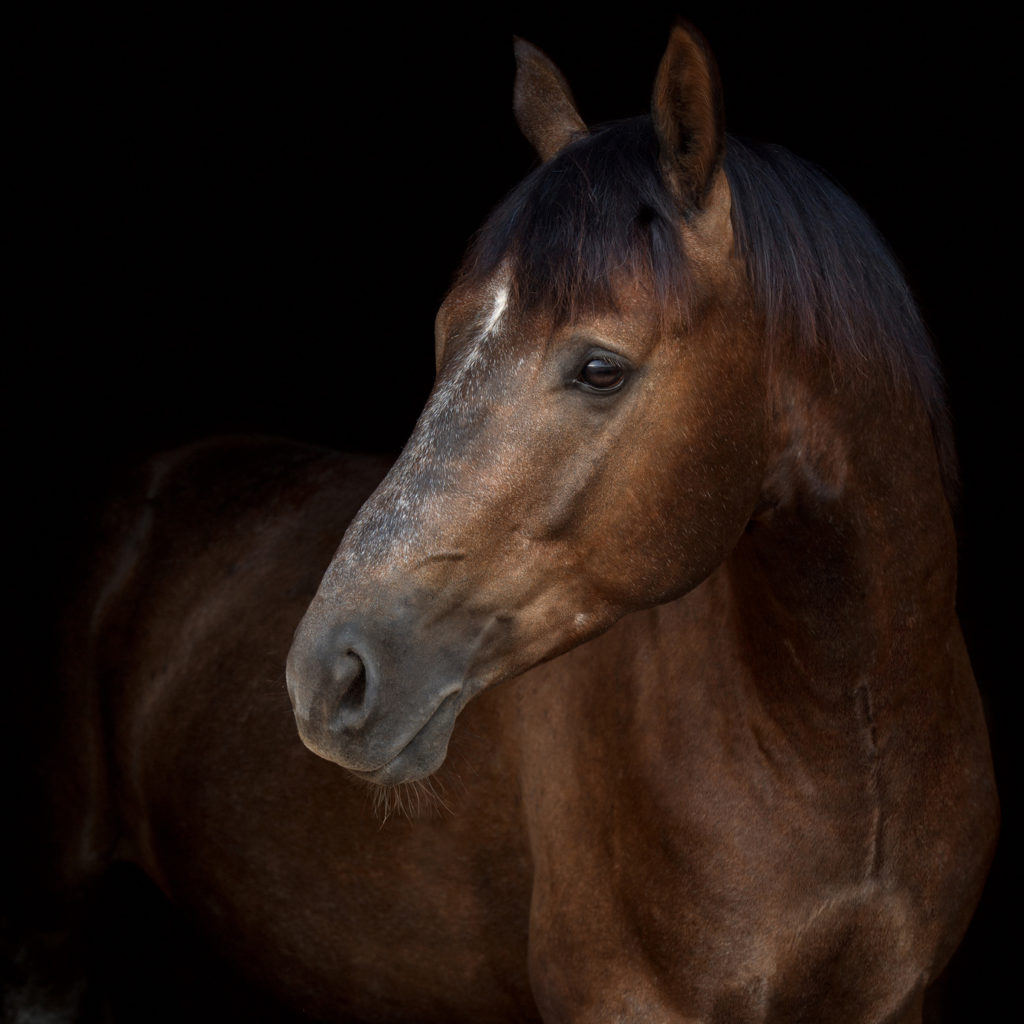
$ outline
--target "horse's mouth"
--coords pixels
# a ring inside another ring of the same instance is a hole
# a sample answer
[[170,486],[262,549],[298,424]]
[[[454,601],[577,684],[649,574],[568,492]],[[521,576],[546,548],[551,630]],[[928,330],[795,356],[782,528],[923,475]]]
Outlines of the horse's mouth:
[[454,723],[461,706],[461,689],[446,696],[422,726],[398,752],[381,766],[374,769],[365,770],[348,767],[348,771],[358,778],[379,785],[392,785],[424,778],[436,771],[444,761]]

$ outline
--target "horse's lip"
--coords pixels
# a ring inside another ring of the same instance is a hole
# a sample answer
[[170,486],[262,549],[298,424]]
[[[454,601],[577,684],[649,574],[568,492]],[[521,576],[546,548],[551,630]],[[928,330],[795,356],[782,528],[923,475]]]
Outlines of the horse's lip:
[[372,769],[357,769],[348,767],[348,771],[362,780],[383,784],[406,781],[429,774],[443,761],[448,743],[443,744],[440,757],[435,765],[427,772],[419,772],[412,776],[395,778],[396,771],[400,772],[403,767],[400,763],[413,749],[432,725],[436,727],[442,717],[449,714],[453,723],[459,709],[456,705],[463,692],[461,688],[446,695],[415,733],[408,740],[401,749],[380,766]]

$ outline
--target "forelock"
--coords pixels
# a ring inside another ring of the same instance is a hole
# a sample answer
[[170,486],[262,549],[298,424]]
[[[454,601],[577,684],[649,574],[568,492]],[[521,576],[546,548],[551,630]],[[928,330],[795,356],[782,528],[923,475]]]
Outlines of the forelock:
[[514,300],[526,312],[543,306],[560,322],[615,308],[617,290],[626,282],[641,282],[651,288],[656,303],[684,309],[691,293],[687,263],[679,228],[679,213],[659,168],[657,140],[649,116],[609,125],[577,140],[527,177],[492,214],[473,242],[459,278],[475,285],[487,279],[505,260],[510,268]]

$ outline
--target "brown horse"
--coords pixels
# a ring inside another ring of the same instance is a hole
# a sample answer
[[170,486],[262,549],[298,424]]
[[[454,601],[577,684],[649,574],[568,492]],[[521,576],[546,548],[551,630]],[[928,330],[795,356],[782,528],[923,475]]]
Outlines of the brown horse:
[[[998,811],[985,727],[955,611],[955,545],[947,496],[955,468],[938,375],[925,333],[894,262],[860,211],[819,173],[782,151],[726,142],[716,68],[695,32],[676,27],[658,72],[651,115],[588,132],[559,71],[531,45],[517,42],[516,118],[544,160],[485,224],[436,320],[437,382],[411,439],[395,465],[270,441],[242,440],[196,446],[155,460],[108,514],[95,572],[65,647],[70,701],[60,728],[59,855],[46,865],[68,897],[83,893],[115,858],[140,864],[215,948],[284,1004],[324,1021],[920,1022],[925,991],[958,945],[979,895],[996,838]],[[12,1019],[29,1019],[27,988],[10,1001]]]

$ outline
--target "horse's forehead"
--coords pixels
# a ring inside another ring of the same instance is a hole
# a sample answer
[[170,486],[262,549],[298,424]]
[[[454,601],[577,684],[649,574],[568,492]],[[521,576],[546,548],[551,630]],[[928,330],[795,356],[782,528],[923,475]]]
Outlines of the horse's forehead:
[[446,305],[450,305],[449,315],[445,319],[445,326],[471,344],[483,344],[493,339],[507,320],[514,287],[512,272],[507,264],[502,264],[485,279],[468,287],[464,286],[457,288],[448,298]]
[[442,365],[433,393],[419,425],[425,440],[431,440],[442,424],[462,419],[484,398],[486,387],[483,383],[497,364],[511,352],[509,322],[512,315],[513,285],[507,272],[496,272],[486,281],[467,292],[451,295],[447,301],[453,308],[442,314],[445,322],[439,325],[442,334],[450,335]]
[[491,363],[494,356],[507,348],[508,328],[512,313],[512,283],[507,273],[495,273],[485,282],[474,288],[471,293],[459,296],[455,304],[454,316],[449,316],[443,332],[450,335],[454,344],[445,361],[449,364],[441,379],[465,378],[467,374],[475,374]]
[[613,296],[602,302],[580,303],[582,308],[574,315],[560,316],[552,304],[524,302],[520,297],[525,290],[518,287],[514,270],[504,263],[485,279],[460,286],[449,295],[439,321],[440,333],[456,339],[457,361],[464,362],[467,358],[474,363],[487,356],[519,349],[520,356],[529,354],[521,350],[523,346],[532,351],[547,351],[561,340],[580,333],[611,334],[647,329],[653,321],[660,321],[649,291],[642,282],[627,274],[614,283]]

